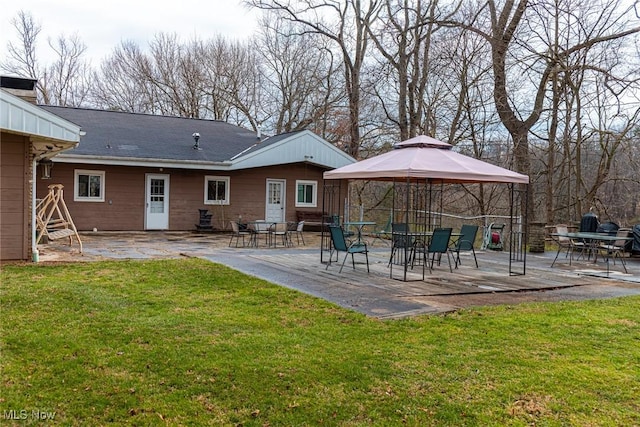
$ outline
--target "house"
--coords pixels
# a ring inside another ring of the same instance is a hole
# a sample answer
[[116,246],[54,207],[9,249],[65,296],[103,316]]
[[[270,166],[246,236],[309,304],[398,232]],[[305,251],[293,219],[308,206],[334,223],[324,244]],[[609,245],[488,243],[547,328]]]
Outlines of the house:
[[0,260],[27,260],[37,255],[35,240],[36,231],[35,222],[35,183],[40,180],[36,177],[37,164],[45,165],[57,153],[73,148],[79,143],[81,135],[80,127],[35,105],[35,80],[1,76],[0,83]]
[[90,109],[42,106],[45,111],[78,125],[85,134],[80,145],[55,157],[50,180],[37,180],[37,195],[43,198],[50,183],[64,184],[66,204],[78,230],[123,231],[152,230],[196,230],[202,209],[212,216],[211,224],[215,230],[229,229],[231,220],[295,221],[299,211],[317,212],[322,210],[323,172],[352,163],[354,159],[331,144],[309,131],[292,132],[263,139],[258,134],[224,122]]

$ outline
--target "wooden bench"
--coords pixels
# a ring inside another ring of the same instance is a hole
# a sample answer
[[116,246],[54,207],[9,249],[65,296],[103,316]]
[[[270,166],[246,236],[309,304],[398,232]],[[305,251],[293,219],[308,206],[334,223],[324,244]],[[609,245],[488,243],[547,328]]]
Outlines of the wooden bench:
[[297,222],[305,221],[305,230],[320,230],[322,225],[325,221],[327,214],[321,211],[296,211]]

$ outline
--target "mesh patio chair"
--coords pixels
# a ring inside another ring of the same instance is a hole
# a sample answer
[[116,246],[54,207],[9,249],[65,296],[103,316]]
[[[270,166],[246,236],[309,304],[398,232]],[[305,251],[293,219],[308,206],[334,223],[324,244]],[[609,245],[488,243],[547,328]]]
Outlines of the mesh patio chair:
[[479,227],[475,225],[464,224],[461,228],[460,233],[461,235],[455,243],[452,249],[452,251],[456,253],[455,264],[455,268],[457,269],[459,264],[461,264],[460,255],[460,251],[471,251],[473,255],[476,267],[479,268],[474,247],[476,237]]
[[254,238],[255,246],[259,246],[260,236],[264,236],[264,242],[265,246],[269,246],[269,234],[271,223],[264,220],[256,220],[253,224],[255,234]]
[[613,241],[611,244],[603,244],[599,245],[597,249],[602,252],[604,252],[607,257],[607,263],[611,257],[612,258],[615,266],[615,260],[616,258],[620,259],[624,269],[625,273],[628,273],[625,262],[624,257],[625,247],[627,246],[627,242],[626,238],[631,236],[632,229],[627,228],[619,228],[616,233],[616,237],[620,237],[621,239]]
[[367,270],[369,273],[368,250],[366,243],[364,242],[359,243],[355,242],[348,245],[345,237],[343,228],[339,226],[331,226],[330,227],[330,233],[332,241],[332,248],[329,257],[329,261],[325,269],[327,269],[331,263],[333,252],[339,253],[340,252],[346,252],[339,272],[341,273],[347,258],[351,254],[353,268],[355,271],[355,263],[354,254],[359,253],[365,255]]
[[282,222],[272,223],[269,229],[269,238],[271,246],[277,247],[279,239],[282,243],[282,247],[291,247],[290,233],[289,228],[287,223]]
[[407,223],[392,223],[391,228],[392,232],[391,236],[392,244],[392,249],[388,264],[389,267],[392,262],[400,263],[400,254],[408,251],[408,258],[407,262],[413,258],[414,242],[414,237],[404,234],[410,232]]
[[296,225],[294,230],[297,238],[298,245],[300,245],[300,241],[302,241],[302,245],[306,245],[304,239],[304,234],[303,232],[305,221],[299,221]]
[[414,249],[418,252],[423,253],[423,261],[425,265],[431,255],[429,266],[430,273],[432,271],[436,254],[438,254],[438,264],[439,266],[442,254],[446,254],[450,270],[452,273],[451,261],[449,251],[449,246],[452,230],[452,228],[438,228],[434,230],[428,245],[420,247],[418,246]]
[[582,241],[577,241],[567,236],[568,230],[568,226],[564,224],[559,224],[555,226],[555,232],[556,236],[552,235],[552,239],[557,244],[558,248],[555,258],[551,265],[553,267],[559,255],[563,251],[565,251],[565,258],[569,257],[569,264],[571,265],[574,250],[578,250],[581,254],[588,249],[590,243]]
[[232,228],[232,233],[231,238],[229,243],[229,247],[231,247],[234,239],[236,240],[235,248],[239,247],[240,237],[242,240],[242,246],[245,247],[246,245],[245,237],[249,237],[249,244],[252,245],[253,243],[253,238],[254,234],[251,230],[247,229],[240,229],[239,224],[235,221],[229,221]]

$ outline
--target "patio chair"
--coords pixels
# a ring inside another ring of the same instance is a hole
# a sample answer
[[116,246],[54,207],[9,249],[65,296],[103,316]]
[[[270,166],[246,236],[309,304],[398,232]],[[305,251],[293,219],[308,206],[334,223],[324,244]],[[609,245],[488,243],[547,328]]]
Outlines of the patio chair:
[[473,255],[476,267],[476,268],[480,268],[478,266],[474,245],[474,244],[479,226],[474,225],[463,224],[460,231],[461,236],[460,236],[453,246],[451,250],[456,253],[455,264],[455,268],[457,269],[459,264],[461,264],[460,255],[460,251],[471,251]]
[[624,259],[624,255],[625,249],[627,242],[626,238],[630,237],[632,230],[628,228],[619,228],[616,233],[616,237],[622,238],[614,241],[610,244],[603,244],[599,245],[597,249],[605,253],[607,257],[607,263],[609,260],[609,258],[613,258],[614,266],[615,264],[615,259],[619,258],[623,266],[625,273],[628,273]]
[[[427,246],[416,246],[415,251],[423,253],[423,261],[426,265],[430,254],[431,258],[429,265],[430,272],[432,272],[436,254],[439,254],[438,263],[439,266],[442,254],[446,254],[450,270],[450,272],[453,272],[451,266],[449,250],[449,244],[452,232],[452,228],[438,228],[433,231],[432,236]],[[413,261],[412,266],[413,268]]]
[[576,241],[565,235],[568,233],[568,226],[564,224],[559,224],[555,226],[555,234],[560,234],[555,236],[553,234],[551,237],[558,247],[556,255],[551,265],[553,267],[560,253],[564,250],[565,252],[565,258],[569,257],[569,264],[571,265],[573,254],[574,248],[581,248],[581,251],[586,248],[586,242]]
[[399,250],[406,252],[407,250],[409,251],[407,263],[413,258],[414,244],[414,240],[412,236],[405,234],[409,232],[408,225],[405,223],[392,223],[391,226],[392,231],[391,235],[392,243],[392,249],[388,264],[389,267],[394,260],[399,263]]
[[229,247],[231,247],[234,239],[236,240],[235,248],[239,247],[240,238],[242,238],[242,246],[245,247],[246,245],[245,237],[249,236],[249,240],[250,246],[253,242],[253,237],[254,233],[250,230],[245,228],[241,230],[239,224],[235,221],[230,221],[232,229],[232,233],[231,238],[229,243]]
[[272,247],[277,247],[278,239],[281,240],[283,247],[288,247],[292,246],[290,238],[290,234],[288,224],[283,222],[272,223],[269,229],[269,240]]
[[265,246],[269,246],[269,235],[271,223],[267,222],[264,220],[257,220],[253,222],[253,228],[255,233],[254,238],[255,247],[259,247],[259,242],[260,236],[264,236]]
[[305,221],[299,221],[295,227],[294,233],[295,232],[298,244],[299,245],[300,245],[300,241],[301,239],[303,245],[306,245],[304,240],[304,236],[303,232]]
[[346,252],[339,272],[341,273],[347,258],[351,253],[353,269],[355,270],[355,263],[354,254],[361,253],[365,255],[367,268],[367,272],[369,272],[368,251],[367,245],[364,241],[360,243],[356,242],[347,245],[347,244],[343,228],[340,226],[331,226],[330,227],[330,232],[332,243],[332,248],[329,257],[329,261],[325,269],[327,269],[331,263],[333,252],[339,253],[340,252]]

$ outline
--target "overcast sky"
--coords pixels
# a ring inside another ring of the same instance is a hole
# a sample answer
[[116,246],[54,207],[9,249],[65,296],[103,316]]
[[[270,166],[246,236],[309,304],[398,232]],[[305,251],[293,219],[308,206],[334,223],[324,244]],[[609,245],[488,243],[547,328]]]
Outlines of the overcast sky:
[[146,49],[147,42],[160,32],[178,34],[182,41],[188,41],[194,38],[208,39],[217,35],[240,39],[244,39],[251,35],[255,29],[258,12],[252,11],[241,5],[239,0],[111,0],[107,1],[89,0],[0,0],[0,58],[5,59],[6,45],[9,40],[16,41],[16,32],[11,22],[19,10],[29,11],[41,27],[38,44],[39,54],[43,59],[50,50],[47,44],[47,38],[56,39],[61,33],[68,37],[76,32],[87,47],[86,55],[96,67],[122,40],[133,40]]

